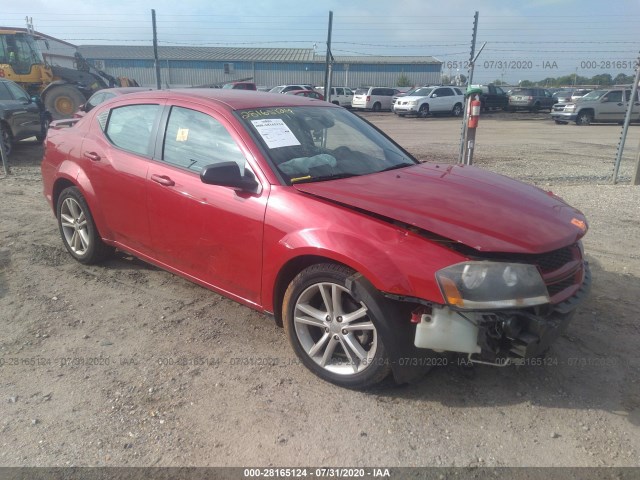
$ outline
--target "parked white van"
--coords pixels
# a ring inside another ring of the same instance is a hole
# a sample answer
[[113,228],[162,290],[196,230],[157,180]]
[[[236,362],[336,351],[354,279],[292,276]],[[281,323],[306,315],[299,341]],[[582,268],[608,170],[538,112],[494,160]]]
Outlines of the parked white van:
[[356,89],[352,102],[352,108],[357,109],[364,109],[376,111],[385,110],[391,110],[391,105],[392,97],[400,92],[397,89],[385,87],[365,87]]
[[[353,91],[349,88],[345,87],[331,87],[331,103],[345,107],[351,107],[352,101],[354,95]],[[324,87],[317,87],[316,90],[320,91],[324,95],[326,100],[327,96],[324,91]]]

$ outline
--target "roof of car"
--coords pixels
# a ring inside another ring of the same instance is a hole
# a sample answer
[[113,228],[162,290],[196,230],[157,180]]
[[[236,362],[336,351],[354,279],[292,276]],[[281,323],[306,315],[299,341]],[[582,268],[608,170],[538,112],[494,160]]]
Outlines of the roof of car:
[[138,92],[149,91],[155,90],[150,87],[113,87],[115,88],[110,88],[98,90],[96,93],[101,93],[112,92],[118,94],[126,94]]
[[151,98],[182,100],[190,100],[198,102],[215,103],[219,105],[224,105],[231,110],[237,110],[253,108],[264,108],[294,106],[300,106],[319,105],[338,108],[331,104],[314,99],[295,95],[284,95],[277,93],[272,94],[264,92],[251,91],[247,90],[223,89],[195,88],[185,88],[183,89],[175,89],[148,91],[130,94],[126,96],[127,101],[138,99]]

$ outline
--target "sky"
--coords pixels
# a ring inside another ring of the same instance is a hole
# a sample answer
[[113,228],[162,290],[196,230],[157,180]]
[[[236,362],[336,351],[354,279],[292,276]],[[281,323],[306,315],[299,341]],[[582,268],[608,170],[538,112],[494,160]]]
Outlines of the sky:
[[32,0],[23,4],[4,0],[0,15],[0,26],[25,27],[25,17],[31,17],[36,31],[76,44],[152,45],[151,8],[156,10],[159,45],[250,47],[314,48],[322,56],[326,51],[329,11],[333,12],[332,52],[334,56],[363,55],[390,55],[432,56],[442,61],[444,74],[468,73],[474,14],[479,12],[477,50],[486,43],[476,62],[473,83],[485,83],[498,79],[514,84],[521,80],[538,80],[572,74],[590,77],[604,73],[633,75],[635,63],[640,53],[640,0],[438,0],[324,0],[320,1],[262,0],[138,0],[133,1],[55,0]]

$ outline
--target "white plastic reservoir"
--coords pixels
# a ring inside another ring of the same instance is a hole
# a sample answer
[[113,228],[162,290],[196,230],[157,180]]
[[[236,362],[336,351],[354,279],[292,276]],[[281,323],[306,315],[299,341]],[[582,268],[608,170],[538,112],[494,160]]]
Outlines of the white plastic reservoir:
[[438,351],[448,351],[468,353],[480,353],[481,349],[478,343],[478,327],[474,325],[454,311],[448,308],[436,309],[434,307],[432,315],[422,315],[421,322],[417,324],[414,342],[415,346],[419,348],[426,348]]

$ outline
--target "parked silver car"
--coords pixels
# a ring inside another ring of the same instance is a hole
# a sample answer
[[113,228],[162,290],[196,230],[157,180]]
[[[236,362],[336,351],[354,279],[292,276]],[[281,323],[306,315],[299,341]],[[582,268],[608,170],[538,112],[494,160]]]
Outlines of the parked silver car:
[[[614,122],[619,123],[624,121],[631,94],[631,88],[612,88],[608,89],[601,89],[592,91],[576,101],[564,104],[556,104],[551,114],[551,118],[558,124],[566,124],[569,122],[574,122],[578,125],[588,125],[594,122]],[[636,96],[633,102],[632,116],[631,121],[640,121],[640,103],[638,97],[638,92],[636,92]]]

